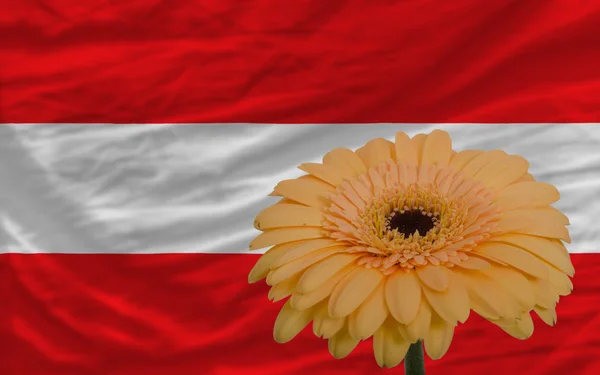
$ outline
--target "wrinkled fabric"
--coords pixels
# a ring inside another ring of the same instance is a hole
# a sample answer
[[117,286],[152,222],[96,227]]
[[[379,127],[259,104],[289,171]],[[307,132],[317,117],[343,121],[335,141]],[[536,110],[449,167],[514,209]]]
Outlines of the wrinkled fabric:
[[[303,162],[320,162],[325,152],[337,147],[358,148],[372,138],[382,137],[393,140],[396,131],[405,131],[412,135],[438,128],[450,131],[455,149],[500,149],[529,159],[531,172],[538,180],[554,184],[559,190],[562,198],[554,205],[570,218],[573,243],[567,247],[572,253],[599,252],[600,233],[594,224],[600,215],[600,124],[538,125],[405,125],[401,124],[333,125],[210,124],[196,125],[14,125],[0,127],[0,156],[4,163],[0,190],[5,203],[2,215],[5,241],[4,252],[127,253],[246,253],[251,239],[259,233],[253,227],[253,220],[257,213],[278,199],[267,196],[279,180],[297,177],[305,173],[295,168]],[[27,232],[35,236],[28,240]]]

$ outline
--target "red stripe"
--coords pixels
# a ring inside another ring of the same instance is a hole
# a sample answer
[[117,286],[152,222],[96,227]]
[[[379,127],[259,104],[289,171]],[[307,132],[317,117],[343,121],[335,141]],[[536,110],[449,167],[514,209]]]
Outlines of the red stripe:
[[475,0],[378,2],[377,6],[361,0],[333,1],[309,0],[289,2],[270,0],[237,1],[228,0],[182,1],[136,0],[124,2],[56,0],[51,1],[26,1],[0,4],[1,65],[0,122],[388,122],[599,122],[600,74],[600,2],[580,0],[486,1]]
[[[218,375],[343,374],[388,374],[378,368],[372,354],[371,341],[363,343],[348,359],[335,360],[327,353],[326,342],[313,336],[309,328],[288,344],[276,344],[272,338],[273,322],[282,303],[273,304],[267,301],[265,283],[248,286],[245,277],[258,257],[250,255],[171,254],[167,255],[17,255],[0,255],[0,283],[3,299],[0,310],[0,341],[3,345],[0,373],[15,375],[54,375],[109,374],[113,375],[196,374]],[[519,341],[473,315],[464,326],[459,327],[449,352],[441,361],[429,361],[426,366],[431,374],[565,374],[574,371],[581,375],[600,373],[597,354],[600,349],[599,289],[600,254],[573,255],[576,272],[574,293],[560,302],[558,308],[558,323],[553,329],[536,320],[535,334],[529,340]]]

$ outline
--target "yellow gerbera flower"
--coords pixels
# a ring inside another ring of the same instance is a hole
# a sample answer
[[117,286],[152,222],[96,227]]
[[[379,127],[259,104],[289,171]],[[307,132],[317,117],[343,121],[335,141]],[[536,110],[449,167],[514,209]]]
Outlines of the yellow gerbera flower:
[[255,217],[255,227],[264,232],[251,242],[250,250],[273,246],[259,260],[248,276],[251,284],[264,278],[271,287],[268,298],[278,301],[290,296],[275,321],[274,338],[279,344],[289,341],[312,321],[315,335],[329,340],[329,351],[336,358],[346,357],[359,342],[372,336],[376,362],[383,367],[394,367],[402,361],[411,343],[423,340],[428,357],[439,359],[447,352],[458,322],[464,323],[472,310],[516,338],[525,339],[533,333],[532,309],[550,326],[556,322],[555,307],[560,297],[571,293],[574,269],[562,241],[570,242],[567,217],[549,205],[559,200],[559,192],[552,185],[536,181],[528,172],[529,164],[524,158],[496,150],[487,152],[478,150],[453,151],[449,134],[437,129],[428,135],[420,134],[411,139],[404,133],[396,133],[395,143],[381,138],[372,140],[354,152],[343,148],[335,149],[325,155],[322,164],[308,163],[299,166],[308,175],[278,183],[272,194],[284,198]]

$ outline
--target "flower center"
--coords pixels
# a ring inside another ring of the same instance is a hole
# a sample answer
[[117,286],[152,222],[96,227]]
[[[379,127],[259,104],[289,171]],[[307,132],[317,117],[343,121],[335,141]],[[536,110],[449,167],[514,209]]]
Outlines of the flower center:
[[384,273],[392,273],[397,267],[412,268],[429,264],[451,267],[467,259],[467,253],[488,237],[495,230],[500,214],[499,208],[491,202],[492,193],[479,182],[456,173],[452,168],[423,165],[418,167],[389,160],[370,170],[366,173],[343,183],[336,193],[330,196],[332,204],[325,209],[324,228],[330,231],[330,237],[349,243],[348,252],[366,254],[358,262],[366,266],[381,268]]
[[407,238],[411,235],[418,233],[425,236],[435,225],[432,217],[422,213],[421,211],[415,210],[411,210],[400,214],[393,212],[387,220],[387,226],[388,230],[395,230],[400,233],[404,234],[404,237]]

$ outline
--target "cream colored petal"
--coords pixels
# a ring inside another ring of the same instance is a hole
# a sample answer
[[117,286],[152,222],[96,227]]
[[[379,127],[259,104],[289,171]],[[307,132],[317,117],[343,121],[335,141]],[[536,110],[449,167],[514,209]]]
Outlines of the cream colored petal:
[[254,221],[254,226],[256,229],[263,230],[284,227],[316,227],[320,226],[323,220],[322,212],[315,208],[297,204],[276,204],[265,209],[257,215]]
[[548,272],[543,261],[533,255],[532,254],[521,249],[507,244],[490,242],[480,245],[474,249],[474,253],[481,254],[497,259],[532,276],[540,278],[548,278]]
[[422,163],[426,164],[443,166],[447,166],[450,160],[452,149],[452,143],[449,135],[447,132],[440,130],[433,130],[426,139],[423,150]]
[[394,325],[398,323],[390,322],[388,321],[376,332],[373,338],[373,349],[376,360],[379,366],[383,368],[391,368],[396,366],[401,363],[405,356],[410,345],[400,334]]
[[523,309],[515,298],[510,294],[496,281],[486,276],[489,271],[469,271],[455,270],[456,274],[462,278],[468,292],[471,304],[483,309],[481,316],[488,315],[497,316],[507,318],[516,318]]
[[490,241],[510,244],[526,251],[540,258],[564,272],[572,276],[575,271],[570,259],[569,255],[561,244],[544,237],[539,237],[522,234],[516,234],[510,233],[491,238]]
[[528,311],[532,309],[535,304],[535,296],[533,288],[530,281],[519,271],[510,267],[494,266],[484,274],[489,277],[501,285],[504,290],[514,297],[522,308],[523,309]]
[[353,262],[362,255],[356,254],[339,253],[332,256],[309,267],[302,276],[298,285],[298,291],[302,293],[307,293],[316,289],[349,264]]
[[331,295],[332,292],[335,287],[346,275],[358,266],[353,265],[349,265],[335,274],[318,288],[310,292],[303,294],[298,292],[297,287],[295,292],[291,298],[291,303],[294,308],[298,310],[304,310],[318,303]]
[[487,187],[496,190],[502,189],[512,183],[513,183],[526,174],[529,167],[529,164],[527,160],[517,155],[511,155],[504,158],[496,158],[475,174],[474,179],[484,182]]
[[538,210],[540,210],[546,214],[552,215],[554,217],[562,223],[563,225],[568,226],[570,225],[570,221],[566,215],[559,210],[554,207],[549,206],[551,207],[546,207],[538,208]]
[[548,273],[548,280],[553,287],[557,294],[561,296],[565,296],[570,294],[573,290],[573,285],[570,279],[566,274],[550,265],[547,265]]
[[301,242],[295,246],[291,247],[288,251],[277,260],[272,263],[272,268],[274,269],[308,254],[320,249],[336,246],[344,246],[345,244],[338,241],[334,239],[324,238],[320,238],[318,239],[314,239],[306,240]]
[[419,310],[415,318],[409,323],[405,327],[400,333],[403,333],[406,339],[412,343],[425,338],[429,330],[431,322],[432,313],[431,308],[426,300],[422,299],[420,305]]
[[330,165],[325,165],[317,163],[302,163],[298,168],[303,171],[312,175],[338,188],[344,180],[344,175],[334,167]]
[[507,333],[515,338],[522,340],[529,338],[533,333],[534,329],[534,325],[529,312],[523,312],[519,319],[515,319],[514,321],[506,323],[495,323]]
[[385,296],[387,305],[393,317],[400,323],[407,324],[411,322],[416,316],[421,304],[421,285],[414,271],[404,272],[406,271],[397,271],[389,276],[386,282],[385,289]]
[[270,246],[286,243],[302,240],[326,237],[326,233],[321,227],[290,227],[288,228],[281,228],[268,230],[262,233],[253,240],[249,245],[250,250],[255,250],[264,248]]
[[270,288],[268,295],[269,300],[276,302],[284,299],[290,296],[294,292],[300,276],[299,274],[294,276]]
[[259,281],[266,277],[270,270],[272,264],[276,262],[279,258],[286,254],[288,250],[303,242],[301,241],[297,241],[278,245],[273,247],[263,254],[249,273],[248,280],[251,284]]
[[346,316],[353,312],[374,290],[379,284],[383,277],[382,273],[378,269],[358,267],[343,278],[334,289],[330,297],[329,308],[329,314],[333,317],[341,317]]
[[529,280],[533,288],[536,299],[536,305],[545,308],[552,308],[558,303],[559,297],[552,285],[548,280],[536,279]]
[[496,320],[500,319],[500,314],[492,308],[483,300],[477,295],[470,294],[470,304],[471,308],[475,313],[488,320]]
[[267,284],[271,285],[275,285],[304,270],[313,264],[318,262],[336,253],[346,250],[346,246],[336,246],[317,250],[309,254],[285,264],[272,270],[267,276]]
[[477,156],[485,152],[481,150],[465,150],[457,153],[452,156],[449,164],[455,171],[459,172],[473,159]]
[[554,326],[556,324],[557,320],[557,316],[555,308],[552,308],[546,309],[535,305],[534,310],[536,313],[541,319],[545,323],[550,326]]
[[418,276],[422,283],[434,290],[442,292],[448,288],[449,282],[448,272],[447,268],[443,266],[439,266],[429,265],[430,266],[418,267],[415,269]]
[[415,135],[411,140],[411,143],[416,152],[417,156],[417,160],[419,165],[422,163],[423,153],[426,140],[428,136],[427,134],[421,134],[423,133]]
[[395,147],[393,143],[385,139],[381,138],[375,138],[366,143],[364,146],[356,150],[356,154],[360,157],[368,169],[369,168],[375,167],[389,159],[393,159],[392,151],[393,151]]
[[563,221],[563,217],[558,212],[541,209],[519,209],[505,212],[498,223],[502,233],[507,233],[511,232],[527,234],[551,238],[556,238],[561,239],[570,244],[571,239]]
[[397,132],[395,139],[395,146],[396,160],[400,162],[415,165],[418,163],[417,151],[413,146],[407,134],[403,132]]
[[461,172],[467,176],[472,177],[485,167],[490,163],[499,160],[505,159],[508,155],[504,152],[499,150],[494,150],[492,151],[484,152],[476,156],[467,163],[464,167]]
[[560,194],[556,188],[550,184],[542,182],[529,181],[527,182],[521,182],[510,185],[499,191],[493,200],[506,211],[522,208],[534,208],[547,206],[555,202],[560,198]]
[[482,259],[475,257],[469,257],[468,259],[464,260],[457,264],[459,267],[467,269],[476,270],[486,270],[490,268],[491,267],[490,263]]
[[328,341],[328,348],[330,353],[334,358],[339,359],[343,358],[347,356],[355,349],[359,342],[359,341],[352,338],[349,333],[347,327],[344,327],[332,337]]
[[274,192],[280,195],[311,207],[322,208],[330,203],[330,202],[326,194],[335,193],[335,187],[313,176],[304,176],[304,177],[296,179],[280,181],[274,189]]
[[312,318],[313,310],[298,311],[294,310],[288,300],[281,310],[276,319],[274,327],[274,340],[279,343],[284,343],[288,342],[292,339],[309,324]]
[[524,182],[535,181],[535,178],[529,173],[528,173],[522,177],[517,181],[515,182]]
[[455,326],[446,322],[445,320],[433,313],[430,329],[424,341],[424,345],[426,353],[431,359],[436,360],[442,358],[448,350],[452,340]]
[[438,292],[425,287],[423,288],[423,292],[429,303],[435,312],[441,317],[449,323],[454,324],[458,321],[464,323],[468,318],[470,310],[470,302],[468,293],[463,281],[458,277],[452,271],[448,271],[449,281],[447,290],[443,292]]
[[356,339],[365,339],[373,335],[381,326],[387,317],[388,315],[388,309],[385,300],[385,283],[383,279],[378,286],[364,302],[359,307],[354,314],[354,318],[352,322],[354,327],[350,327],[350,331]]
[[344,327],[347,318],[333,318],[329,316],[328,312],[327,301],[324,301],[315,307],[315,311],[313,323],[313,332],[316,336],[321,338],[328,339],[332,337]]
[[354,177],[366,172],[367,168],[359,156],[351,150],[344,148],[337,148],[327,153],[323,159],[323,164],[334,167],[339,173],[345,177]]

